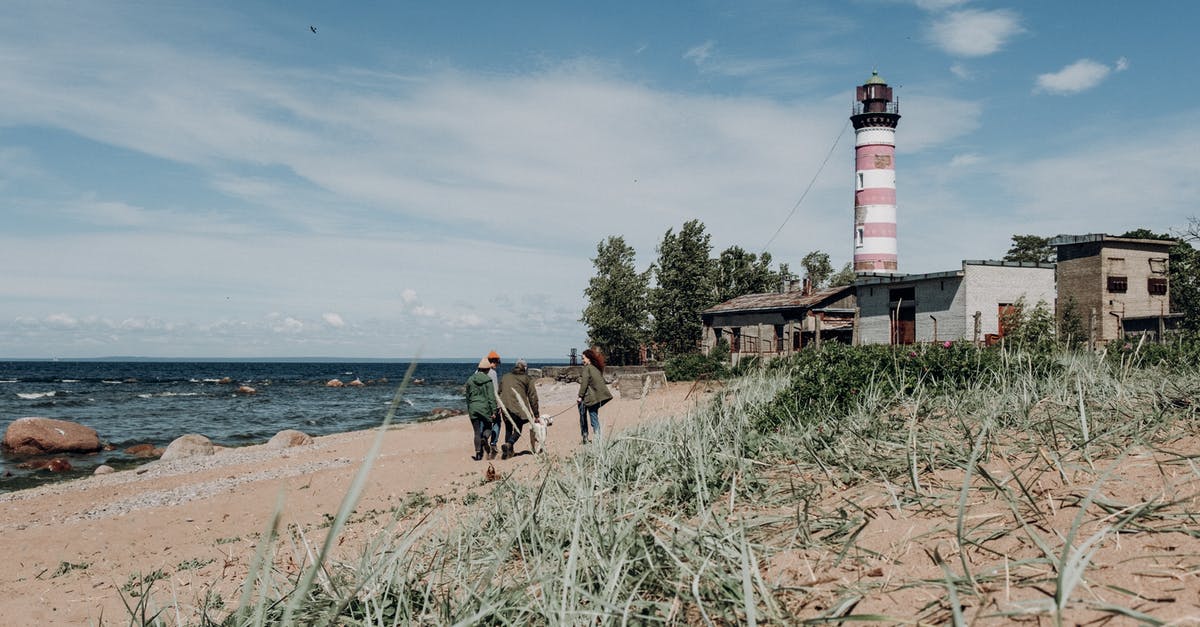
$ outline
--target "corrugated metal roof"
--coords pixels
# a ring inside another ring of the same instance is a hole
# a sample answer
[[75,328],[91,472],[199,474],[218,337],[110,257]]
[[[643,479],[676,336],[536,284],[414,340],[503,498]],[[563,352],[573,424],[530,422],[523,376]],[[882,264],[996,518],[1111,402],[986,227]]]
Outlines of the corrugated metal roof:
[[1050,239],[1048,244],[1052,246],[1065,246],[1099,242],[1128,243],[1138,244],[1161,245],[1167,246],[1176,244],[1178,240],[1166,240],[1152,239],[1130,238],[1113,236],[1101,233],[1079,235],[1058,235]]
[[851,285],[813,291],[807,295],[800,291],[778,292],[742,295],[726,301],[704,311],[703,314],[786,309],[811,308],[815,305],[853,289]]

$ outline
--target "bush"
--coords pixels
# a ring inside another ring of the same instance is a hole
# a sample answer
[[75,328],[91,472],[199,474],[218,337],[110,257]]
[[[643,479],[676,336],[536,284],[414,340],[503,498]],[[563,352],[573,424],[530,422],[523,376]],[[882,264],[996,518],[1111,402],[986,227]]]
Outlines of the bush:
[[668,359],[664,364],[664,374],[669,381],[675,381],[724,378],[730,375],[728,363],[730,349],[727,341],[722,340],[706,355],[697,353],[675,356]]
[[927,393],[942,394],[968,388],[981,380],[1007,370],[1022,370],[1046,375],[1062,369],[1051,354],[1018,352],[977,347],[967,342],[946,342],[931,345],[890,346],[876,345],[854,347],[832,343],[820,350],[808,350],[767,365],[767,370],[786,369],[791,379],[789,387],[766,408],[761,419],[771,424],[829,414],[842,414],[853,408],[868,390],[893,399],[911,395],[918,387]]

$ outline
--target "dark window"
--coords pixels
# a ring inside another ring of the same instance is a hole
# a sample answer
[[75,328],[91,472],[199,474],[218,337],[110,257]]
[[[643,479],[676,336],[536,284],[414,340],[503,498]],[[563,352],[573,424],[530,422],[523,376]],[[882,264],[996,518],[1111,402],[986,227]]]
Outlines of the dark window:
[[901,300],[906,302],[911,303],[915,300],[915,287],[908,287],[906,288],[889,289],[889,301],[894,303]]
[[1147,279],[1147,289],[1149,294],[1154,295],[1166,295],[1168,287],[1167,280],[1166,278],[1158,278],[1152,277]]
[[1111,293],[1127,293],[1128,285],[1127,277],[1123,276],[1109,276],[1107,279],[1107,291]]
[[731,332],[731,352],[737,353],[741,351],[741,328],[733,328]]
[[784,325],[778,324],[775,327],[775,342],[776,346],[775,348],[776,352],[784,352],[785,348],[784,341]]

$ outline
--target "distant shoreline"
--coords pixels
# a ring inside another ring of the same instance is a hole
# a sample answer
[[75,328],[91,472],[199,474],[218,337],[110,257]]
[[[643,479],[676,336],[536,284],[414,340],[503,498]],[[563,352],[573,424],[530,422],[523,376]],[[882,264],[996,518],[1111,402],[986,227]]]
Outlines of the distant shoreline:
[[[0,362],[98,362],[119,363],[142,362],[181,363],[411,363],[415,361],[419,363],[476,363],[479,357],[446,357],[432,358],[428,357],[388,358],[292,357],[154,357],[124,356],[107,356],[103,357],[81,357],[59,358],[31,357],[0,357]],[[522,357],[529,363],[566,365],[566,360],[559,358]]]

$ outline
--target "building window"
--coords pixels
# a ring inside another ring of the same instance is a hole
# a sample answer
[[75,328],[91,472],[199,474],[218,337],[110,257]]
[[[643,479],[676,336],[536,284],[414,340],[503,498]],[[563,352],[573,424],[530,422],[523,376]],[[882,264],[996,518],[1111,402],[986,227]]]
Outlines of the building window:
[[741,352],[741,329],[736,327],[731,330],[731,352],[736,353]]
[[1107,291],[1111,293],[1127,293],[1128,285],[1127,277],[1123,276],[1109,276],[1107,279]]
[[784,325],[778,324],[774,325],[775,335],[775,351],[781,353],[785,351],[784,336]]
[[1154,274],[1166,274],[1168,267],[1168,258],[1150,258],[1149,260],[1150,271]]
[[861,172],[857,172],[857,182],[856,189],[860,191],[864,189],[864,174]]
[[1166,278],[1151,277],[1147,279],[1147,290],[1150,295],[1166,295],[1168,287],[1167,280]]
[[856,227],[856,248],[861,248],[864,244],[864,227]]

